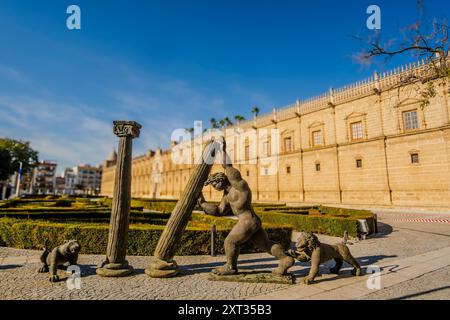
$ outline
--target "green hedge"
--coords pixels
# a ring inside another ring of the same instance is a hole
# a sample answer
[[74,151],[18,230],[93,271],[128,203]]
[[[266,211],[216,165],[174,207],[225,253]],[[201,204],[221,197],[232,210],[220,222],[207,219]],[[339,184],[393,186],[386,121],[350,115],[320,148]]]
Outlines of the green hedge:
[[350,236],[357,236],[358,232],[358,222],[354,220],[339,218],[327,217],[311,216],[295,215],[283,213],[273,213],[259,212],[258,214],[263,222],[274,223],[292,227],[295,231],[310,232],[342,237],[346,230]]
[[[77,239],[83,247],[81,253],[88,254],[105,254],[108,238],[108,226],[104,224],[83,224],[53,223],[38,221],[20,221],[2,218],[0,222],[0,243],[6,246],[27,249],[42,249],[45,239],[49,239],[51,247],[57,246],[67,239]],[[164,227],[152,225],[130,225],[127,254],[132,255],[152,255]],[[210,233],[209,226],[194,222],[189,224],[187,229],[183,232],[176,255],[204,255],[210,253]],[[270,238],[280,243],[287,249],[290,244],[291,232],[290,228],[264,225]],[[224,240],[229,233],[229,229],[220,227],[217,231],[217,236],[215,240],[215,245],[218,254],[224,254],[223,247]],[[241,247],[243,253],[255,252],[257,251],[250,243]]]
[[[54,221],[77,220],[86,220],[109,221],[111,212],[111,210],[96,210],[86,211],[80,210],[76,211],[64,210],[58,211],[18,211],[10,212],[0,211],[0,217],[19,219],[44,220]],[[167,220],[170,216],[169,214],[157,212],[144,212],[131,210],[130,215],[131,221],[142,222],[146,221],[150,223],[153,219],[163,219]]]
[[169,200],[147,199],[132,199],[131,203],[133,207],[134,206],[140,206],[146,209],[153,211],[157,211],[169,213],[173,211],[177,202],[176,200]]
[[278,206],[267,206],[265,207],[253,207],[258,211],[281,211],[279,210],[288,211],[304,211],[315,210],[319,210],[319,206],[308,206],[298,207]]

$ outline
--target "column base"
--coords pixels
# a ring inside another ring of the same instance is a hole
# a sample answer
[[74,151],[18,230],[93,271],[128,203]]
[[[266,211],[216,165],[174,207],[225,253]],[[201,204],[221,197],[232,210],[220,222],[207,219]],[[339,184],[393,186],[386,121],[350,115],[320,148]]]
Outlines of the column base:
[[177,263],[173,260],[169,262],[158,258],[157,260],[152,263],[151,263],[150,267],[145,270],[146,274],[153,278],[168,278],[173,277],[179,274],[179,269]]
[[127,261],[123,262],[125,263],[107,263],[96,269],[96,271],[97,275],[105,277],[124,277],[129,275],[133,273],[134,271],[133,267],[129,265]]

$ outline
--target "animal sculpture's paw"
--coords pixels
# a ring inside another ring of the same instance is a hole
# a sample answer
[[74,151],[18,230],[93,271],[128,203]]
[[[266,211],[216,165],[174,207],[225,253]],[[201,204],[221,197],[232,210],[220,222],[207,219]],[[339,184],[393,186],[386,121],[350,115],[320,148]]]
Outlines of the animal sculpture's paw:
[[50,275],[49,281],[53,283],[56,282],[60,281],[59,280],[59,276],[57,275],[52,275],[51,277]]
[[236,270],[231,268],[226,265],[216,268],[212,271],[214,274],[221,275],[235,275],[239,272]]
[[286,268],[284,267],[278,267],[272,271],[272,273],[278,275],[282,276],[287,274]]
[[361,276],[362,274],[362,273],[360,268],[356,268],[352,270],[352,275],[357,276]]
[[304,278],[304,283],[307,285],[309,285],[313,283],[315,281],[311,278],[308,277]]
[[330,271],[332,274],[339,274],[339,272],[340,270],[336,268],[331,268]]
[[39,268],[38,272],[41,273],[45,273],[49,271],[49,268],[46,266],[41,266],[43,267]]

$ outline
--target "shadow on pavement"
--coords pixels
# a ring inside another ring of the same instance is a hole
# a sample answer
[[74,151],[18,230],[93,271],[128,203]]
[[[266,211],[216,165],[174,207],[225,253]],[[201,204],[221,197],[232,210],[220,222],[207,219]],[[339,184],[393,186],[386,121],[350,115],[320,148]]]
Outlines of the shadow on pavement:
[[[261,258],[259,259],[250,259],[246,260],[238,261],[238,268],[242,270],[258,270],[262,272],[266,271],[270,272],[270,271],[278,266],[274,258]],[[216,267],[221,266],[225,264],[225,257],[223,262],[216,262],[197,264],[187,265],[183,265],[179,266],[181,271],[182,275],[189,275],[201,273],[208,273],[212,271]],[[260,263],[253,265],[245,265],[251,263]],[[275,262],[272,264],[268,264],[263,262],[271,262]]]
[[378,233],[375,234],[375,233],[367,237],[369,239],[376,239],[383,238],[394,232],[392,226],[384,223],[378,222]]
[[392,258],[396,258],[398,256],[396,255],[388,255],[390,256],[384,255],[377,255],[373,256],[357,257],[356,259],[360,264],[364,266],[371,265],[380,261],[384,259]]
[[448,289],[450,289],[450,286],[444,286],[442,287],[433,289],[425,291],[420,292],[413,294],[403,296],[392,299],[393,300],[401,300],[413,298],[421,296],[427,294],[431,293]]
[[10,265],[0,265],[0,270],[5,270],[18,268],[22,267],[22,265],[14,264]]

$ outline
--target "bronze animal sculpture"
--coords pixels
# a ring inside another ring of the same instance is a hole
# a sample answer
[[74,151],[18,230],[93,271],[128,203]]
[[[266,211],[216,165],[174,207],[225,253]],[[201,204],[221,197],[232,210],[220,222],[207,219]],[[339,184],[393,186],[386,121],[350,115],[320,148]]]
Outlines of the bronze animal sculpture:
[[352,274],[356,276],[361,276],[361,268],[356,259],[352,256],[348,247],[346,244],[346,236],[343,242],[333,245],[322,243],[318,240],[317,236],[311,233],[304,233],[298,238],[295,250],[289,250],[287,253],[301,262],[306,262],[311,261],[311,268],[308,276],[303,280],[307,285],[312,284],[319,271],[319,265],[329,260],[334,259],[335,263],[334,267],[330,269],[330,273],[338,274],[344,261],[353,266]]
[[222,165],[225,170],[225,174],[221,172],[211,175],[205,183],[205,186],[210,185],[217,190],[224,192],[221,202],[219,206],[207,202],[201,193],[198,203],[206,214],[216,216],[222,215],[230,210],[238,217],[238,222],[229,233],[225,240],[224,246],[227,260],[226,264],[217,268],[212,272],[221,275],[233,275],[238,273],[237,262],[241,243],[242,244],[250,240],[257,247],[269,253],[279,260],[278,266],[272,273],[283,275],[286,274],[288,269],[294,264],[295,260],[290,256],[285,254],[283,247],[279,244],[273,241],[269,240],[267,235],[262,226],[260,218],[256,215],[252,206],[252,193],[247,183],[241,176],[240,172],[232,166],[231,161],[226,152],[226,143],[224,138],[221,138],[223,160]]
[[48,245],[48,240],[45,240],[45,246],[44,251],[41,255],[40,259],[43,265],[38,272],[43,273],[50,272],[50,276],[49,280],[52,282],[56,282],[59,281],[59,277],[57,274],[57,269],[64,269],[64,264],[69,263],[69,265],[76,265],[78,260],[78,255],[81,249],[81,245],[75,240],[68,240],[63,244],[57,247],[52,250],[49,250]]

